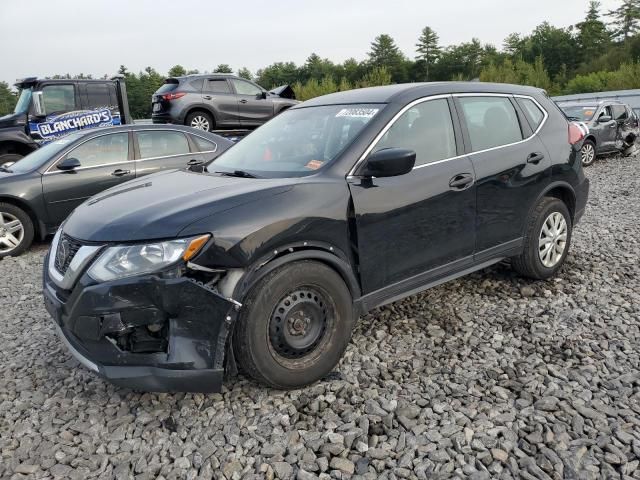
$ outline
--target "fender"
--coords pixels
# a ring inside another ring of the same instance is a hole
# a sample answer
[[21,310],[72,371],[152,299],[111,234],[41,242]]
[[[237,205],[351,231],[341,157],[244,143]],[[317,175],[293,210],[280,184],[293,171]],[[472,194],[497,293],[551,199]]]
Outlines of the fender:
[[246,295],[257,282],[274,270],[288,263],[303,260],[316,260],[327,264],[333,268],[340,274],[351,293],[354,303],[361,295],[360,287],[347,256],[340,250],[327,244],[318,242],[304,242],[304,243],[286,245],[253,263],[238,282],[235,287],[233,297],[241,302]]
[[[565,181],[556,181],[547,185],[543,190],[538,196],[532,204],[529,209],[527,219],[535,208],[535,207],[540,201],[543,197],[547,196],[547,193],[554,189],[559,188],[559,187],[566,190],[572,195],[573,205],[567,205],[570,211],[572,216],[572,222],[575,215],[576,199],[576,195],[574,187],[569,183]],[[527,222],[525,222],[524,228],[526,229]],[[526,233],[523,229],[523,237],[525,233]]]
[[208,112],[213,118],[216,123],[218,122],[217,114],[213,108],[203,103],[199,103],[190,107],[181,117],[180,121],[183,123],[189,114],[196,110],[202,110]]
[[35,150],[38,148],[38,144],[29,136],[25,133],[24,128],[17,127],[0,128],[0,153],[4,153],[3,144],[7,144],[18,145],[25,154]]

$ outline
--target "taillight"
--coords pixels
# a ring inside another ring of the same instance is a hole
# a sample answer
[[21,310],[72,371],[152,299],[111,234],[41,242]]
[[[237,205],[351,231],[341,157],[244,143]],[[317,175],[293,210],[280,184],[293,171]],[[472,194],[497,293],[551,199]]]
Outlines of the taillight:
[[582,127],[575,123],[570,122],[568,128],[568,140],[571,145],[575,145],[585,137],[585,133]]
[[171,92],[173,93],[169,93],[162,95],[162,99],[168,101],[178,99],[184,96],[186,94],[183,92]]

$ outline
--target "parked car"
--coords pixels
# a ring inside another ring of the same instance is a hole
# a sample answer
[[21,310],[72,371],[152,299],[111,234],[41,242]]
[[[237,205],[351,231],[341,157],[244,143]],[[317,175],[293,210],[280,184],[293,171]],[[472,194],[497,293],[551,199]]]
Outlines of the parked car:
[[217,158],[203,175],[185,171],[157,174],[102,193],[77,208],[56,234],[44,266],[44,299],[59,335],[82,364],[115,383],[142,390],[219,391],[225,366],[232,370],[237,363],[252,378],[276,388],[298,388],[322,378],[334,368],[347,345],[357,317],[375,308],[509,258],[515,271],[537,280],[552,277],[562,267],[570,248],[572,229],[584,213],[589,183],[583,172],[577,147],[583,134],[541,90],[529,87],[478,83],[430,83],[397,85],[341,92],[313,99],[282,113]]
[[627,156],[633,153],[636,141],[640,133],[640,125],[638,117],[628,105],[614,100],[605,100],[598,102],[557,102],[570,121],[580,122],[586,132],[581,148],[581,156],[583,165],[588,166],[592,164],[598,155],[616,152],[621,152]]
[[119,76],[111,79],[94,80],[82,79],[40,79],[33,77],[18,80],[15,85],[19,91],[19,96],[13,113],[0,117],[0,166],[14,162],[34,151],[40,146],[65,135],[83,129],[96,128],[131,123],[125,83],[123,77]]
[[208,131],[219,129],[238,129],[255,128],[297,103],[293,90],[288,86],[279,87],[270,92],[253,82],[230,74],[210,74],[206,75],[190,75],[166,79],[164,84],[152,95],[152,122],[157,123],[167,123],[182,124]]
[[28,248],[36,236],[42,239],[47,235],[53,233],[71,211],[88,198],[106,189],[130,180],[163,170],[182,168],[201,169],[234,143],[216,135],[180,126],[127,125],[116,127],[80,131],[53,141],[8,167],[0,167],[0,258],[9,255],[18,255]]

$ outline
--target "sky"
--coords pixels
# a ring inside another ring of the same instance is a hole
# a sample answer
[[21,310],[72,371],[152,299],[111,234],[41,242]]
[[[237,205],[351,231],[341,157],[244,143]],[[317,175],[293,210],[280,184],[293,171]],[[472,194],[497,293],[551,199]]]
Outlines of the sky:
[[[415,53],[415,44],[423,27],[428,25],[437,32],[443,46],[469,41],[473,36],[500,48],[504,38],[511,32],[527,33],[544,20],[563,28],[584,19],[588,0],[462,0],[444,1],[422,0],[298,0],[223,2],[211,0],[29,0],[0,0],[0,80],[12,84],[18,78],[59,74],[115,74],[121,64],[136,72],[150,66],[164,75],[172,65],[181,64],[187,69],[212,70],[220,63],[230,64],[235,71],[246,66],[253,72],[276,61],[293,61],[301,65],[312,52],[339,63],[350,57],[365,59],[372,40],[380,33],[390,34],[404,53],[413,59]],[[622,0],[602,0],[602,13],[617,7]]]

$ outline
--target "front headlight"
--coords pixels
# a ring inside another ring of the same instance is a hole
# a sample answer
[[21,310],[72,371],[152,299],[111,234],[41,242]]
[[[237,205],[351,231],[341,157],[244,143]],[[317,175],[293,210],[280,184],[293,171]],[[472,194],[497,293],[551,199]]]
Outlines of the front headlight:
[[89,269],[88,274],[97,281],[102,282],[138,275],[153,273],[175,264],[181,260],[187,261],[194,257],[209,238],[208,234],[200,237],[182,239],[146,244],[141,244],[109,247],[103,252]]

